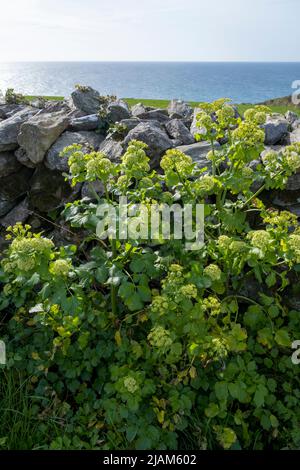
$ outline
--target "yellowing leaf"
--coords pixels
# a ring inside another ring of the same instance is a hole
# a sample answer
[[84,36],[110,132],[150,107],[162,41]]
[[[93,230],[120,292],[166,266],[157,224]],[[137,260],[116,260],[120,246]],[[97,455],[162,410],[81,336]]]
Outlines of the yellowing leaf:
[[117,331],[116,331],[115,335],[115,339],[116,343],[118,346],[119,347],[121,346],[122,342],[122,340],[120,330],[119,330]]
[[288,331],[284,330],[285,329],[281,329],[277,331],[275,335],[275,340],[277,344],[283,347],[290,347],[291,345],[291,340]]
[[36,352],[32,352],[31,355],[32,359],[37,360],[41,359],[40,358],[39,354]]
[[193,365],[189,370],[189,374],[192,379],[195,379],[196,375],[197,377],[197,372],[195,367]]
[[164,410],[160,410],[157,414],[157,418],[160,424],[163,424],[164,422],[165,414]]

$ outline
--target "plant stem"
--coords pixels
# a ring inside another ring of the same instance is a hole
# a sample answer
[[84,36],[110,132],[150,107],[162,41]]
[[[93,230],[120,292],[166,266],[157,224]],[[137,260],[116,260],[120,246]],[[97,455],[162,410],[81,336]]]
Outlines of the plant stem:
[[[117,286],[116,286],[112,284],[111,287],[111,302],[112,312],[115,317],[117,314],[117,294],[118,290]],[[113,261],[117,256],[116,241],[115,239],[111,239],[111,244],[113,256]]]
[[227,300],[231,298],[239,299],[244,300],[255,305],[260,305],[260,304],[252,299],[245,296],[239,295],[233,295],[235,294],[225,297],[222,301],[222,303]]
[[212,176],[215,176],[216,174],[215,156],[215,154],[214,139],[212,138],[210,139],[212,151],[213,156],[212,163]]
[[258,191],[254,194],[244,203],[242,208],[244,208],[246,206],[264,190],[266,186],[266,184],[264,184],[264,185],[260,187]]
[[189,195],[190,197],[194,198],[194,196],[190,190],[187,186],[185,181],[182,178],[179,171],[178,172],[177,165],[175,164],[176,173],[177,173],[179,180]]
[[94,196],[98,203],[100,200],[100,198],[95,189],[92,183],[89,183],[89,188],[91,192]]
[[[248,204],[250,204],[248,203],[252,201],[251,200],[258,196],[266,187],[266,183],[262,186],[261,187],[257,192],[253,195],[244,203],[243,208]],[[276,174],[273,176],[276,177],[280,176],[283,172],[283,170],[280,171]]]

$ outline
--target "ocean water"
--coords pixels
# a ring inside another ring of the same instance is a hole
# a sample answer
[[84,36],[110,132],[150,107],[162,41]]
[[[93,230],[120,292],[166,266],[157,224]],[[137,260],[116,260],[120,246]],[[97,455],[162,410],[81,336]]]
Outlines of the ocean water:
[[292,83],[300,78],[300,63],[252,63],[176,62],[38,62],[32,63],[26,62],[18,63],[0,63],[0,89],[4,90],[10,86],[20,93],[31,95],[56,95],[69,96],[73,89],[75,84],[89,85],[95,88],[102,94],[112,94],[125,98],[180,99],[198,101],[211,100],[223,97],[230,97],[234,102],[254,103],[277,97],[289,95],[293,92]]

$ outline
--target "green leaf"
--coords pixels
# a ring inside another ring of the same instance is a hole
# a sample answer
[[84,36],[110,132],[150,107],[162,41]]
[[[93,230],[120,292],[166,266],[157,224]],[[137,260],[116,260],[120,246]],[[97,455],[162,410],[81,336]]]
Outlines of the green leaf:
[[272,319],[273,318],[279,317],[278,316],[280,312],[279,308],[275,305],[271,305],[268,310],[268,313]]
[[234,213],[232,209],[225,209],[221,211],[220,211],[219,215],[222,222],[226,231],[236,233],[234,232],[240,233],[244,230],[245,226],[246,214],[242,212],[236,212]]
[[270,430],[271,424],[269,417],[267,414],[263,414],[261,417],[260,422],[261,422],[261,426],[266,430]]
[[228,387],[226,382],[217,382],[215,385],[215,392],[218,399],[218,400],[222,401],[226,401],[228,396]]
[[288,331],[284,329],[281,329],[277,331],[275,335],[275,340],[277,344],[283,347],[290,347],[291,345],[291,340]]
[[125,302],[130,311],[135,311],[142,310],[144,305],[138,293],[136,293],[131,296],[132,297],[127,298]]
[[275,271],[273,271],[267,276],[266,281],[266,283],[268,287],[271,287],[275,285],[276,283],[276,275]]
[[151,449],[151,447],[152,441],[146,436],[142,436],[144,437],[140,437],[136,442],[135,447],[137,450],[147,450]]
[[179,357],[181,357],[182,353],[182,347],[181,343],[177,342],[175,344],[174,342],[171,346],[169,355],[173,356],[174,358]]
[[40,275],[38,273],[34,273],[30,279],[26,282],[26,285],[29,287],[34,287],[36,285],[40,282]]
[[234,398],[238,400],[242,403],[247,403],[248,399],[247,387],[245,383],[241,381],[237,382],[233,382],[228,384],[228,388],[230,395]]
[[217,434],[217,438],[219,442],[224,449],[230,449],[237,440],[237,437],[235,433],[232,429],[227,427],[221,428],[221,426],[216,426],[215,429]]
[[4,447],[4,445],[5,445],[7,441],[7,437],[1,437],[0,440],[0,447]]
[[277,428],[279,425],[278,419],[272,414],[270,416],[270,420],[272,427]]
[[214,403],[210,403],[208,407],[205,410],[205,415],[209,418],[213,418],[217,416],[220,410],[218,404]]
[[271,328],[264,328],[258,331],[258,336],[257,338],[258,342],[264,346],[266,346],[269,348],[271,348],[273,344],[273,334]]
[[266,295],[262,293],[259,293],[260,298],[262,303],[263,303],[263,305],[269,306],[274,303],[274,298]]
[[1,311],[7,308],[9,304],[9,300],[6,298],[1,298],[0,296],[0,311]]
[[256,389],[256,391],[254,395],[254,402],[257,407],[261,407],[264,405],[266,396],[268,395],[268,391],[266,387],[264,385],[260,384],[259,384]]
[[119,288],[119,291],[118,291],[121,298],[125,301],[135,294],[135,285],[132,283],[125,281],[127,282],[123,282]]
[[179,178],[178,174],[172,171],[169,171],[166,176],[166,180],[167,186],[171,187],[177,185],[179,182]]
[[244,322],[246,326],[248,326],[253,329],[257,329],[264,324],[265,320],[265,315],[263,312],[263,308],[257,305],[253,305],[248,308],[248,309],[244,316]]
[[126,430],[126,439],[130,442],[132,442],[135,438],[137,434],[138,428],[137,430],[137,426],[129,426]]
[[143,302],[150,302],[152,297],[151,290],[149,287],[142,285],[137,287],[137,292]]
[[97,281],[98,282],[102,284],[106,282],[108,278],[109,272],[107,267],[105,266],[103,266],[95,270],[95,277]]
[[81,333],[78,338],[78,342],[81,350],[85,349],[88,343],[90,335],[90,332],[86,331],[88,332]]
[[155,264],[155,263],[157,259],[157,255],[156,255],[151,252],[144,252],[136,254],[135,254],[130,264],[130,269],[131,269],[133,273],[144,273],[153,278],[157,277],[158,273],[159,273],[159,269]]

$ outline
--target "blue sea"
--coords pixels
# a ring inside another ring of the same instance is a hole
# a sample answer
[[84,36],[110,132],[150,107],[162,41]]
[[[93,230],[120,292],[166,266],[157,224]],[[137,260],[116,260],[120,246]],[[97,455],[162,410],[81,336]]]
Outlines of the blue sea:
[[123,98],[180,99],[198,101],[207,101],[223,97],[230,97],[234,102],[254,103],[277,97],[289,95],[293,92],[292,83],[300,78],[300,63],[270,63],[224,62],[220,63],[208,62],[36,62],[32,63],[24,62],[20,63],[0,63],[0,87],[2,91],[10,87],[21,93],[29,95],[56,95],[69,96],[73,89],[75,84],[89,85],[95,88],[102,94],[113,94]]

